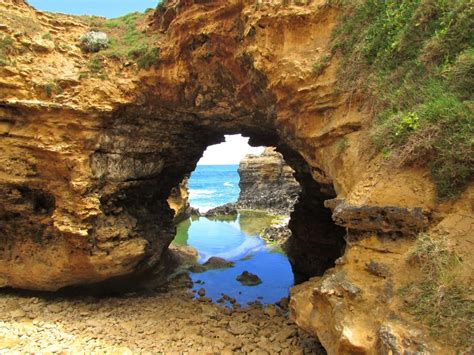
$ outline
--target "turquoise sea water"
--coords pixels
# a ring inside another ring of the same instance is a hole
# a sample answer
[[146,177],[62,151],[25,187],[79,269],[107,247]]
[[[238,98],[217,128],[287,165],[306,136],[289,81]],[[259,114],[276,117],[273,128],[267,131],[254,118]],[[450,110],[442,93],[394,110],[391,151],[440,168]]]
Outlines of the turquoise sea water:
[[238,165],[198,165],[195,171],[193,172],[189,181],[189,189],[190,195],[189,199],[191,206],[199,208],[202,212],[229,202],[236,202],[239,195],[239,176],[237,172]]
[[[219,270],[211,270],[201,273],[191,273],[191,277],[194,282],[193,288],[198,291],[202,286],[206,291],[206,296],[211,298],[214,302],[224,294],[236,299],[239,304],[244,305],[249,302],[259,300],[264,304],[273,303],[288,295],[289,289],[294,283],[293,275],[290,263],[284,253],[267,245],[258,235],[259,231],[270,225],[274,217],[262,212],[248,211],[241,211],[237,216],[229,216],[218,219],[210,219],[203,217],[185,220],[178,225],[176,238],[173,243],[181,245],[189,245],[197,249],[199,253],[199,263],[203,263],[213,256],[221,257],[236,264],[231,268]],[[237,200],[239,193],[239,178],[236,165],[230,166],[198,166],[189,181],[191,206],[199,208],[203,210]],[[248,271],[259,276],[262,282],[259,286],[243,286],[235,278],[244,271]]]

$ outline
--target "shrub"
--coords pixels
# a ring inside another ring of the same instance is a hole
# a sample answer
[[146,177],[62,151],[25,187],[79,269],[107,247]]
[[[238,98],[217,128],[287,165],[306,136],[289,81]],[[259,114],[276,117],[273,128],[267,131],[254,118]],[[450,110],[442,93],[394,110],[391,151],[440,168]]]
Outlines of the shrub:
[[148,69],[152,67],[158,67],[160,62],[159,59],[159,50],[156,48],[153,48],[149,49],[142,55],[138,58],[137,63],[138,67],[144,69]]
[[165,3],[164,5],[163,0],[160,0],[157,5],[156,8],[156,12],[161,13],[162,13],[166,10]]
[[330,64],[331,56],[326,54],[324,55],[323,55],[314,63],[313,68],[313,73],[316,75],[321,75],[324,71],[329,65]]
[[88,52],[98,52],[103,49],[107,48],[109,44],[107,34],[103,32],[92,31],[87,33],[80,37],[80,46],[83,51]]
[[6,36],[0,39],[0,66],[5,66],[11,64],[10,60],[9,60],[8,56],[12,54],[14,49],[13,42],[14,44],[13,40],[10,36]]
[[55,95],[58,95],[62,93],[62,89],[58,84],[54,82],[49,82],[51,83],[44,84],[43,87],[45,93],[47,97],[51,98],[52,97]]
[[90,72],[95,74],[99,73],[103,71],[103,65],[99,58],[95,58],[91,60],[88,65],[88,68]]

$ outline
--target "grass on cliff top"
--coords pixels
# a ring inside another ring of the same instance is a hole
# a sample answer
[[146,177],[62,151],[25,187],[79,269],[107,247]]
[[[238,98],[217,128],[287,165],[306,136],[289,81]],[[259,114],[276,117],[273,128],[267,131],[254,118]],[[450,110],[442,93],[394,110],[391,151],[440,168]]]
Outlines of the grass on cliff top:
[[448,245],[447,240],[440,238],[435,238],[427,234],[420,234],[415,246],[411,253],[409,261],[422,270],[422,281],[410,284],[399,291],[404,298],[405,306],[404,310],[428,327],[432,336],[443,342],[452,346],[465,348],[469,347],[474,336],[474,303],[472,299],[474,288],[466,283],[460,275],[459,271],[462,265],[462,261]]
[[331,4],[342,7],[343,16],[333,35],[333,52],[339,54],[342,60],[339,81],[344,90],[358,90],[372,98],[374,116],[372,140],[375,149],[397,165],[429,165],[436,186],[438,198],[442,200],[457,197],[474,175],[474,100],[474,3],[470,0],[358,0],[331,0]]
[[93,17],[90,21],[91,29],[107,33],[109,40],[109,47],[95,55],[93,61],[104,57],[121,60],[134,61],[140,69],[146,69],[159,66],[159,49],[157,46],[157,36],[153,34],[147,34],[141,28],[145,27],[144,25],[151,9],[144,13],[134,12],[118,18],[105,20],[105,19]]

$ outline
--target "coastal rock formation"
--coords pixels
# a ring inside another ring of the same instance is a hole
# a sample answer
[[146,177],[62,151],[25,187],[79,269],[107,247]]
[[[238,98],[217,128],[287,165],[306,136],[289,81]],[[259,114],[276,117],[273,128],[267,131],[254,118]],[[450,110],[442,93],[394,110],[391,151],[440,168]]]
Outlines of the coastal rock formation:
[[236,205],[233,203],[228,203],[221,206],[216,207],[207,211],[204,215],[206,217],[227,216],[237,215],[238,211]]
[[186,177],[178,186],[172,189],[167,201],[171,209],[174,210],[174,220],[175,224],[189,217],[192,211],[188,200],[189,196],[188,183],[188,177]]
[[297,200],[300,190],[300,186],[293,176],[294,170],[285,163],[283,156],[271,147],[267,147],[261,155],[247,155],[240,163],[238,171],[240,178],[240,194],[237,204],[239,208],[258,209],[264,209],[276,211],[280,213],[289,214]]
[[[430,233],[443,225],[452,236],[455,250],[466,260],[471,259],[472,211],[473,190],[472,184],[458,202],[439,202],[435,196],[433,183],[427,170],[416,166],[391,166],[380,156],[372,156],[368,139],[374,103],[354,88],[348,91],[338,88],[336,74],[340,64],[337,57],[330,57],[324,71],[316,76],[313,69],[317,61],[328,56],[332,30],[339,20],[340,10],[329,1],[275,3],[244,0],[169,0],[138,25],[156,50],[148,54],[157,66],[148,66],[112,56],[97,56],[81,51],[79,38],[96,27],[101,20],[35,11],[22,0],[0,1],[0,38],[2,42],[0,76],[0,287],[53,291],[73,285],[135,284],[137,277],[159,267],[174,235],[173,213],[167,202],[171,190],[192,172],[207,146],[222,142],[226,134],[242,133],[255,146],[274,146],[293,170],[302,191],[291,215],[288,254],[299,280],[319,276],[293,291],[291,311],[298,324],[317,335],[330,353],[353,351],[371,353],[390,348],[394,354],[405,339],[426,345],[426,350],[436,352],[436,342],[423,333],[424,341],[404,337],[414,328],[424,328],[403,313],[403,299],[394,291],[416,276],[406,258],[415,242],[410,226],[421,227]],[[387,266],[391,276],[383,278],[365,270],[371,261]],[[332,212],[323,202],[338,197],[346,202]],[[346,236],[346,227],[359,226],[355,231]],[[380,229],[374,221],[384,221]]]

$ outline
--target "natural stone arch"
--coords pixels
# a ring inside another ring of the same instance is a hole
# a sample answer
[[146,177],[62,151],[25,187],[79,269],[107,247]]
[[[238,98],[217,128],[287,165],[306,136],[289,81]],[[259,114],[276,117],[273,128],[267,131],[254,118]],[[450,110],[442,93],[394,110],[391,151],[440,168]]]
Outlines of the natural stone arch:
[[[250,138],[250,143],[255,146],[273,146],[282,153],[286,161],[295,171],[295,177],[302,187],[302,192],[291,218],[291,227],[293,235],[288,244],[288,253],[298,280],[303,280],[316,275],[321,275],[325,270],[333,265],[334,260],[342,254],[344,243],[343,237],[344,231],[333,223],[330,210],[324,207],[324,201],[336,197],[332,184],[321,185],[312,178],[310,169],[302,157],[285,143],[271,124],[265,124],[250,114],[247,119],[238,119],[231,117],[213,120],[214,126],[212,130],[206,125],[199,124],[202,120],[193,115],[185,124],[179,124],[184,120],[171,117],[166,120],[175,124],[164,132],[164,136],[159,139],[159,146],[152,150],[163,126],[163,121],[159,125],[160,130],[156,131],[146,129],[142,131],[141,127],[146,127],[145,123],[133,123],[134,118],[140,121],[152,122],[154,117],[138,114],[135,106],[131,114],[127,109],[118,113],[113,124],[113,131],[105,130],[101,141],[108,143],[95,153],[92,163],[92,171],[97,181],[105,185],[100,187],[100,191],[114,191],[102,195],[101,204],[107,221],[105,231],[112,224],[119,224],[129,228],[129,235],[141,232],[151,247],[143,256],[143,260],[135,272],[145,272],[159,260],[174,236],[169,209],[164,205],[171,189],[192,172],[207,146],[222,142],[226,134],[240,133]],[[116,146],[139,148],[139,142],[149,142],[139,149],[151,153],[143,157],[141,153],[120,151]],[[104,240],[102,222],[94,232],[97,236],[95,240]],[[137,127],[137,132],[130,134],[130,125]],[[127,132],[126,137],[120,135],[120,132]],[[105,236],[104,244],[110,243]],[[160,171],[155,176],[152,171]],[[165,144],[166,150],[160,149]],[[175,136],[181,137],[178,141]]]
[[[159,69],[139,72],[110,65],[110,81],[92,80],[80,86],[81,90],[68,90],[53,100],[28,89],[31,78],[15,77],[15,81],[2,96],[0,113],[4,153],[1,157],[3,179],[0,185],[0,221],[5,232],[0,236],[0,286],[52,290],[71,285],[93,283],[116,279],[148,270],[157,264],[173,235],[172,214],[166,202],[170,190],[191,172],[205,148],[222,140],[224,134],[240,133],[251,138],[251,144],[276,146],[296,172],[304,192],[293,215],[294,242],[289,252],[295,266],[305,277],[322,273],[340,253],[343,242],[339,230],[333,236],[329,210],[323,207],[323,200],[366,188],[357,184],[366,173],[364,145],[358,143],[347,154],[341,155],[334,146],[341,137],[361,138],[367,106],[350,96],[336,91],[335,79],[336,64],[330,66],[323,75],[315,79],[311,70],[314,59],[328,50],[331,31],[336,21],[337,9],[321,2],[281,9],[271,6],[255,11],[251,1],[171,1],[165,13],[157,11],[149,31],[162,31]],[[22,2],[16,1],[6,5],[29,14],[40,23],[48,23]],[[85,31],[85,24],[64,21],[65,32],[75,35]],[[338,212],[339,224],[348,225]],[[206,14],[207,20],[203,22],[197,14]],[[124,79],[115,74],[121,71],[127,74]],[[420,199],[414,198],[409,202],[415,206]],[[320,239],[312,233],[324,231]],[[282,43],[281,37],[292,39]],[[31,62],[20,63],[29,68]]]

